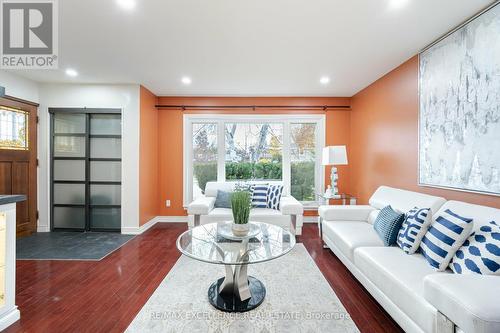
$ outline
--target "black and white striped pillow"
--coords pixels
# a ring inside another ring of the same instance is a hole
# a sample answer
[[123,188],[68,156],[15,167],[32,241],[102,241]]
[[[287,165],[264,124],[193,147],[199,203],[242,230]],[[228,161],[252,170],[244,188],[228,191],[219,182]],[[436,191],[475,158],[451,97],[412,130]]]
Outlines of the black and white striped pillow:
[[267,208],[267,196],[269,184],[255,184],[251,186],[251,201],[252,207],[257,208]]

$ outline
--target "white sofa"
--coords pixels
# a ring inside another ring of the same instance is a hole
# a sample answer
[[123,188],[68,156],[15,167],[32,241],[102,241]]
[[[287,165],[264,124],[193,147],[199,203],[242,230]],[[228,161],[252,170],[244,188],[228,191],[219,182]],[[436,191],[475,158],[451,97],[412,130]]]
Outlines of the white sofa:
[[320,232],[326,244],[381,305],[406,332],[500,332],[500,276],[464,275],[454,274],[450,271],[437,272],[429,265],[421,254],[407,255],[398,246],[385,247],[373,228],[373,224],[381,208],[390,205],[397,211],[406,212],[415,206],[422,208],[431,208],[433,216],[448,208],[460,215],[473,218],[475,231],[490,221],[500,221],[500,210],[492,208],[455,201],[447,201],[443,198],[382,186],[373,195],[369,201],[369,205],[357,206],[320,206],[319,211]]
[[[198,198],[188,205],[188,223],[189,227],[212,222],[228,221],[232,220],[232,213],[231,209],[225,208],[215,208],[214,206],[218,190],[233,192],[236,184],[235,182],[207,182],[205,190],[205,195]],[[281,198],[279,210],[263,208],[252,208],[250,212],[250,221],[264,222],[280,226],[287,230],[293,231],[295,235],[301,235],[303,222],[303,207],[301,203],[291,196],[284,195]],[[280,182],[266,182],[270,184],[275,184]]]

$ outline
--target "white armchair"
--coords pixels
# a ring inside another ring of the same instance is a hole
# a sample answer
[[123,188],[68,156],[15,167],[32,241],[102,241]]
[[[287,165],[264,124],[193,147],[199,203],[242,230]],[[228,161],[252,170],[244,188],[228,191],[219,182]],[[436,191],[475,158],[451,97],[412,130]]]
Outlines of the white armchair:
[[[215,202],[218,190],[229,191],[234,190],[235,183],[227,182],[208,182],[206,186],[205,196],[198,198],[188,205],[188,226],[191,227],[207,223],[233,220],[231,209],[215,207]],[[282,195],[280,202],[279,210],[275,210],[266,208],[252,208],[250,212],[250,221],[263,222],[278,225],[292,232],[296,235],[301,235],[303,222],[303,207],[301,203],[291,196]]]

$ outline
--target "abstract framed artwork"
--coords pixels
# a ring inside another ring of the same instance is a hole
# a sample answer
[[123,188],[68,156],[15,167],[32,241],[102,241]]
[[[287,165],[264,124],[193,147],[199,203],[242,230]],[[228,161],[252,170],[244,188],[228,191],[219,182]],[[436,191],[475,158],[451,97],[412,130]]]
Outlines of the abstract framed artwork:
[[495,5],[422,52],[419,57],[419,184],[423,186],[431,186],[496,195],[500,195],[500,5]]

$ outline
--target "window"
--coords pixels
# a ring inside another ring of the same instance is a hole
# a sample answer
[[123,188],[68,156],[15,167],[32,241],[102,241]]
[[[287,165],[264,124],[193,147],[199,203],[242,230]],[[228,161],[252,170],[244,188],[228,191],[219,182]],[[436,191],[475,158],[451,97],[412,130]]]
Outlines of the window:
[[312,123],[293,123],[290,125],[291,143],[290,153],[291,165],[291,195],[300,201],[307,202],[315,201],[316,157],[316,124]]
[[316,206],[315,193],[323,191],[323,173],[320,159],[321,151],[324,146],[324,115],[201,115],[185,114],[184,122],[184,206],[188,205],[191,201],[204,194],[206,183],[210,181],[278,180],[283,182],[285,194],[290,194],[307,205]]
[[247,123],[229,123],[225,125],[225,170],[226,180],[282,180],[282,168],[283,124],[277,124],[261,123],[257,124]]
[[192,145],[193,164],[192,193],[194,199],[204,194],[206,183],[210,181],[217,181],[217,124],[209,123],[194,123],[192,126],[192,136],[193,140]]
[[28,150],[28,113],[24,111],[5,107],[0,107],[0,149],[7,149]]

